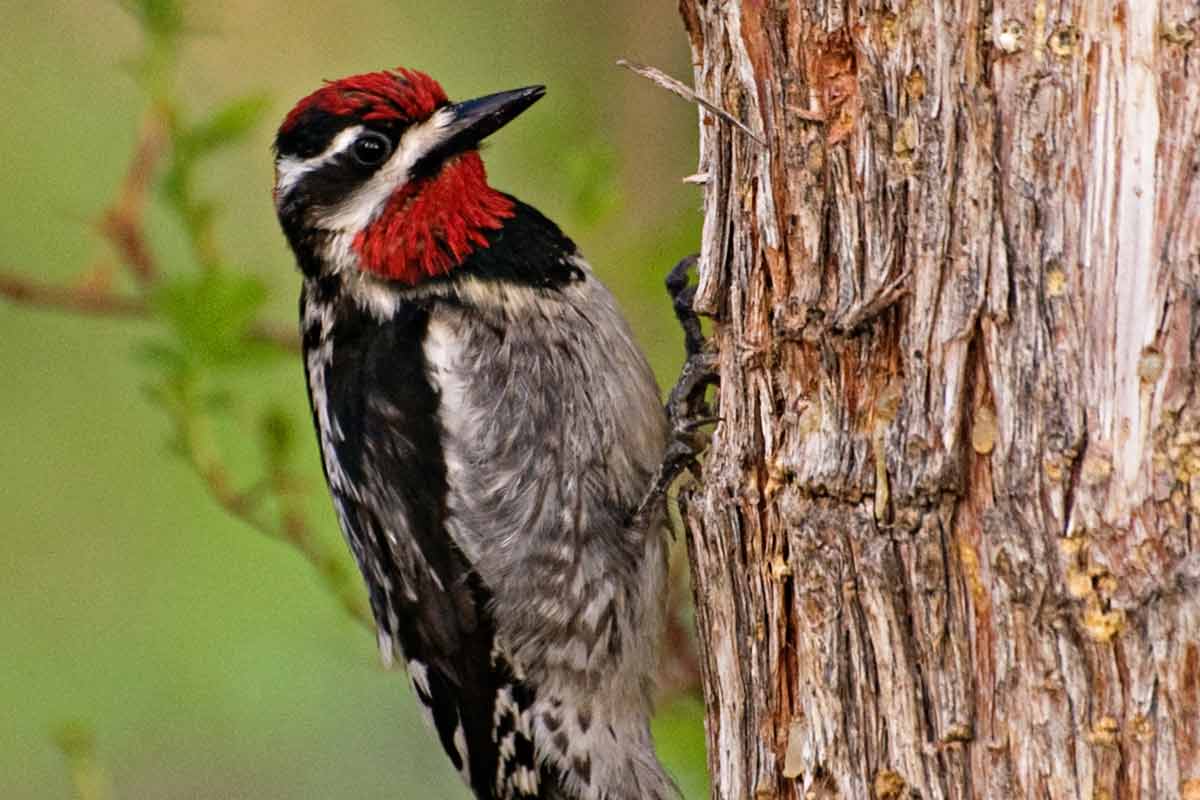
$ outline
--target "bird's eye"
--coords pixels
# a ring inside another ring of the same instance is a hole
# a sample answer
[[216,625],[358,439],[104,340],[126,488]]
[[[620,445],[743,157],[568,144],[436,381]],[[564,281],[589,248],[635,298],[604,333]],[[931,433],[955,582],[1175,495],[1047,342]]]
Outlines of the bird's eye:
[[391,153],[392,147],[390,140],[383,134],[373,131],[367,131],[356,139],[352,147],[352,153],[356,162],[363,166],[374,167],[386,160]]

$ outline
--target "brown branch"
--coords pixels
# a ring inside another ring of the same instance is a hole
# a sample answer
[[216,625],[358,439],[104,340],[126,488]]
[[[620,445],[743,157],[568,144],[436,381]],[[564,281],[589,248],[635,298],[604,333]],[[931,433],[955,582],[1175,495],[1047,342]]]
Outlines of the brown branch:
[[168,144],[168,133],[161,109],[151,108],[144,115],[132,157],[113,203],[104,211],[98,224],[99,230],[113,245],[136,280],[143,286],[153,284],[160,271],[143,233],[143,218],[155,168],[165,152]]
[[[168,132],[162,110],[153,107],[144,116],[131,160],[114,200],[103,212],[97,226],[100,232],[114,247],[141,290],[137,295],[115,292],[102,285],[60,285],[32,279],[15,272],[0,272],[0,297],[15,304],[81,315],[127,319],[150,319],[153,311],[148,294],[160,280],[161,273],[144,231],[145,210],[156,166],[168,147]],[[229,471],[208,432],[203,414],[182,393],[170,413],[174,417],[185,461],[199,477],[215,504],[263,535],[286,543],[298,550],[317,571],[348,614],[373,631],[373,622],[350,573],[322,548],[297,499],[291,496],[290,480],[282,466],[273,471],[269,479],[242,492],[234,488]],[[297,331],[258,321],[248,328],[246,338],[294,352],[300,350]],[[278,505],[278,521],[263,511],[268,497]]]
[[[701,667],[697,651],[694,626],[688,617],[691,596],[684,580],[673,578],[669,589],[668,606],[664,635],[664,656],[660,669],[660,690],[664,696],[697,695],[702,685]],[[686,573],[687,565],[672,565],[672,575]]]
[[298,353],[300,349],[300,343],[298,334],[293,328],[280,326],[263,322],[257,322],[252,324],[247,332],[249,340],[273,345],[289,352]]
[[[92,316],[149,319],[152,310],[144,298],[85,286],[72,287],[31,280],[13,272],[0,272],[0,296],[16,304]],[[299,352],[298,334],[292,329],[260,321],[252,324],[246,334],[249,340],[273,345],[289,352]]]
[[209,495],[226,512],[266,537],[286,543],[300,553],[320,575],[347,613],[373,633],[374,623],[369,611],[354,592],[348,575],[338,562],[322,551],[308,522],[298,510],[289,507],[283,496],[276,496],[283,509],[278,528],[257,513],[263,501],[252,492],[241,493],[232,488],[226,467],[209,456],[204,462],[195,452],[189,452],[187,461],[202,481]]
[[[108,269],[98,273],[96,281],[74,285],[61,285],[33,279],[19,273],[0,271],[0,297],[18,305],[82,315],[126,319],[151,319],[156,315],[151,293],[162,281],[161,267],[145,231],[146,211],[159,164],[172,145],[170,119],[173,112],[163,103],[154,103],[144,112],[130,159],[115,195],[94,224],[97,231],[114,249],[138,288],[132,293],[115,292],[108,287]],[[174,379],[162,384],[160,397],[175,426],[179,449],[186,464],[200,479],[206,491],[218,506],[262,535],[278,540],[301,552],[347,612],[368,629],[374,631],[373,619],[351,571],[324,547],[305,515],[303,499],[295,490],[289,468],[281,462],[272,464],[267,478],[240,492],[210,429],[209,421],[189,379]],[[100,779],[104,777],[94,764],[93,743],[87,731],[68,729],[60,738],[60,747],[70,762],[81,800],[105,800],[111,793]],[[246,330],[246,338],[295,352],[299,350],[298,332],[257,320]],[[195,256],[203,267],[219,262],[213,250],[211,224],[206,224],[197,236],[195,225],[190,231]],[[180,214],[199,213],[200,205],[186,200]]]
[[766,147],[767,143],[744,123],[729,112],[703,97],[682,82],[653,67],[632,62],[625,59],[618,59],[617,64],[651,81],[662,88],[690,102],[695,103],[732,125],[762,147]]
[[[265,483],[257,483],[244,493],[234,488],[229,469],[212,438],[206,418],[184,393],[166,407],[174,419],[184,460],[201,479],[207,492],[221,508],[262,535],[285,543],[297,550],[315,569],[349,615],[373,633],[375,623],[357,591],[352,577],[339,560],[330,556],[321,545],[305,516],[301,505],[293,495],[293,481],[281,465],[273,465]],[[278,523],[263,514],[264,488],[269,490],[278,507]]]
[[282,491],[278,496],[281,507],[281,524],[282,538],[301,552],[322,577],[328,587],[337,597],[344,610],[367,629],[370,633],[375,633],[375,623],[370,610],[364,602],[362,594],[356,590],[357,585],[353,575],[345,569],[341,560],[330,556],[318,546],[313,532],[302,510],[294,503],[290,502]]
[[149,316],[149,307],[142,298],[89,287],[78,287],[62,286],[30,280],[13,273],[0,273],[0,295],[13,303],[89,315],[131,318],[145,318]]

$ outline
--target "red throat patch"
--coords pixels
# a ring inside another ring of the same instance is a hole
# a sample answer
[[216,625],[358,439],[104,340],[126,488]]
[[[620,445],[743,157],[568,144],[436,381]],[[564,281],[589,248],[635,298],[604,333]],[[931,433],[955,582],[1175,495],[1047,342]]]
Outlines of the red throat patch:
[[426,279],[446,274],[476,249],[489,246],[485,231],[501,228],[504,219],[514,216],[513,200],[488,186],[482,159],[476,150],[451,157],[434,176],[415,180],[393,193],[379,217],[356,235],[353,246],[364,269],[379,277],[412,285]]

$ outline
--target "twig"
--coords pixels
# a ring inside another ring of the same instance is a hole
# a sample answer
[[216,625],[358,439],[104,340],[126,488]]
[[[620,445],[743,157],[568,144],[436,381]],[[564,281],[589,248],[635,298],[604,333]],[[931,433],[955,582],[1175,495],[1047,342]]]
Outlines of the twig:
[[375,630],[375,624],[370,611],[364,603],[361,593],[356,590],[357,584],[345,568],[342,560],[323,552],[317,544],[312,530],[302,509],[284,490],[279,490],[277,496],[280,508],[282,538],[298,549],[322,577],[330,591],[334,593],[344,610],[373,634]]
[[832,326],[834,330],[848,332],[853,331],[881,313],[898,300],[911,292],[911,288],[908,284],[908,280],[911,275],[910,267],[887,285],[879,290],[871,301],[863,304],[857,304],[835,319]]
[[[116,192],[93,226],[113,248],[136,286],[132,292],[113,291],[108,285],[108,270],[98,271],[95,280],[75,285],[50,284],[18,273],[0,271],[0,301],[80,315],[126,319],[149,319],[169,324],[155,304],[155,290],[164,283],[160,261],[146,232],[146,211],[162,158],[173,150],[174,156],[187,155],[180,147],[188,133],[175,121],[181,116],[168,95],[164,71],[173,57],[160,61],[174,43],[159,36],[149,47],[146,63],[154,67],[151,105],[143,112],[132,154]],[[324,547],[306,517],[303,496],[298,493],[291,466],[276,453],[264,478],[239,491],[211,428],[211,419],[200,393],[206,370],[198,367],[167,371],[163,382],[152,386],[174,427],[177,448],[185,464],[201,479],[203,486],[218,506],[256,531],[300,551],[349,614],[373,631],[373,621],[352,573],[337,556]],[[215,269],[223,263],[216,249],[211,203],[193,197],[191,177],[197,158],[175,160],[167,200],[185,226],[194,256],[202,269]],[[111,793],[95,760],[91,734],[77,726],[65,728],[58,741],[69,762],[80,800],[107,800]],[[294,352],[300,350],[298,332],[256,320],[245,329],[245,339],[269,344]]]
[[353,589],[353,584],[338,560],[329,556],[317,545],[315,535],[303,514],[283,497],[276,494],[277,500],[283,507],[279,526],[274,525],[257,512],[263,501],[252,492],[238,492],[232,488],[227,469],[219,462],[200,463],[189,453],[188,462],[203,482],[208,493],[221,508],[262,535],[288,544],[300,553],[317,571],[347,613],[373,633],[374,623],[369,612]]
[[690,102],[696,103],[723,120],[734,126],[763,148],[768,144],[744,123],[729,112],[701,96],[682,82],[653,67],[632,62],[620,58],[616,63],[645,78]]
[[295,353],[300,351],[300,343],[298,333],[291,327],[286,328],[263,322],[257,322],[252,324],[247,332],[247,337],[254,341],[271,344],[284,350]]
[[143,216],[155,168],[165,151],[168,139],[166,125],[161,112],[157,107],[151,107],[143,117],[134,151],[115,200],[103,213],[99,222],[99,230],[113,245],[136,280],[144,286],[152,284],[158,276],[157,265],[143,234]]
[[693,627],[689,622],[687,611],[691,595],[686,564],[672,564],[670,571],[667,612],[664,635],[665,651],[661,672],[660,688],[664,696],[685,695],[695,694],[702,683],[701,671]]
[[[28,279],[16,273],[0,272],[0,296],[14,303],[39,308],[106,317],[148,319],[151,315],[151,310],[145,298],[85,286],[75,287],[57,285]],[[294,330],[263,322],[256,322],[247,330],[247,337],[252,341],[270,344],[290,352],[299,352],[299,336]]]
[[272,464],[267,483],[279,507],[279,520],[276,524],[262,513],[263,499],[261,483],[244,492],[237,491],[233,486],[229,471],[210,433],[205,415],[195,405],[186,388],[178,387],[174,400],[166,406],[175,423],[179,444],[185,461],[202,480],[208,493],[220,507],[264,536],[289,544],[313,566],[346,611],[370,631],[374,632],[374,624],[369,612],[354,589],[354,583],[339,561],[323,551],[299,504],[291,494],[292,479],[280,464]]
[[13,273],[0,273],[0,295],[12,302],[37,307],[100,316],[143,318],[149,317],[149,307],[143,299],[88,287],[61,286],[29,280]]

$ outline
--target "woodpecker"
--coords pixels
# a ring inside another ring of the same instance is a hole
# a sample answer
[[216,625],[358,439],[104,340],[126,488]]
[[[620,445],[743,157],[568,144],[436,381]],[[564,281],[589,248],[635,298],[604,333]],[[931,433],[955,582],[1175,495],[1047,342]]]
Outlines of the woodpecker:
[[399,68],[328,82],[290,110],[276,136],[274,206],[302,274],[301,331],[309,397],[325,474],[340,525],[366,583],[384,662],[401,657],[428,721],[453,765],[480,800],[668,800],[678,794],[656,757],[649,728],[652,687],[664,614],[666,546],[661,510],[648,520],[636,513],[663,455],[668,427],[652,373],[610,293],[560,228],[532,207],[488,185],[479,143],[544,96],[544,86],[532,86],[451,104],[439,83],[420,72]]

